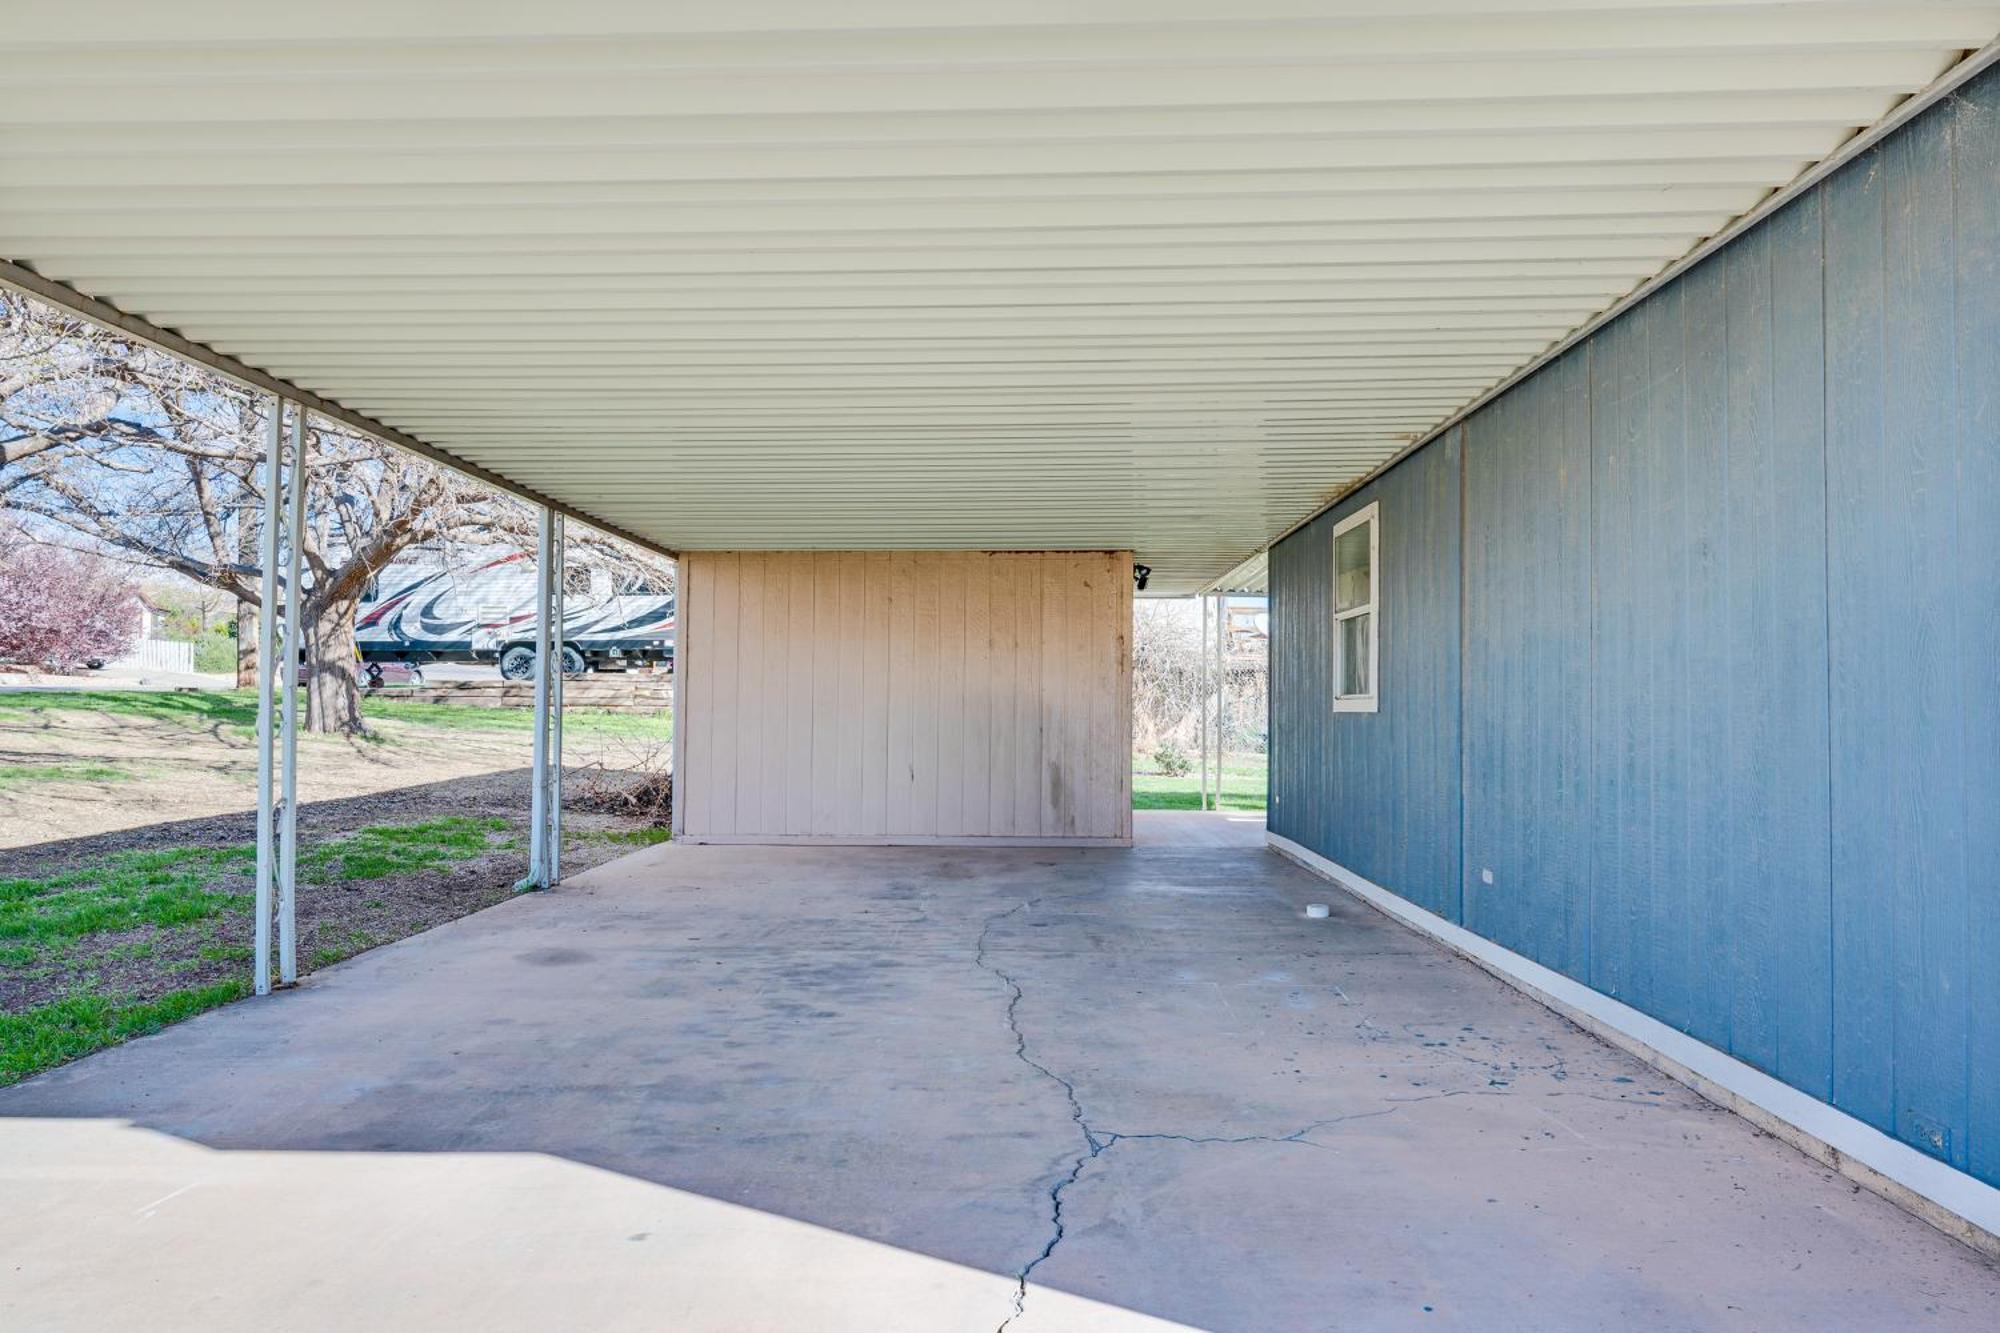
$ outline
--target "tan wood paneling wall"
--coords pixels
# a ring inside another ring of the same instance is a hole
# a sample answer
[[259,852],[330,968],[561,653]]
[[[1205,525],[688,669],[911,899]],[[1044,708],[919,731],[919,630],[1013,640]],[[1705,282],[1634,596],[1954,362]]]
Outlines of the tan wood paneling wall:
[[1133,590],[1129,552],[694,552],[681,557],[675,815],[677,833],[691,840],[917,842],[989,839],[1126,842],[1130,841],[1130,638]]

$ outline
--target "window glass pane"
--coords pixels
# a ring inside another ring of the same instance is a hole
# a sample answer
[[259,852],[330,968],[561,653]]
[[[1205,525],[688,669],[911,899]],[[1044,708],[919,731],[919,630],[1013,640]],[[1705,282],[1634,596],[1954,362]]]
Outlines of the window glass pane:
[[1336,537],[1335,561],[1336,565],[1336,610],[1343,611],[1370,602],[1370,539],[1373,526],[1371,521],[1351,528]]
[[1339,622],[1341,647],[1341,694],[1345,696],[1367,695],[1372,692],[1372,675],[1369,655],[1371,614],[1363,613]]

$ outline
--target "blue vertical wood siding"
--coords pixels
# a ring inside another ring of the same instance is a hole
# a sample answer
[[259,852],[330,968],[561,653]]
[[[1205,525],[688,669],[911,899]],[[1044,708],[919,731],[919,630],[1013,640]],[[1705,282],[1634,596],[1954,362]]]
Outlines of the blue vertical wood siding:
[[1965,839],[1967,987],[1967,1169],[1983,1179],[2000,1182],[2000,613],[2000,482],[2000,301],[1992,298],[2000,289],[2000,87],[1990,82],[1956,109],[1954,220],[1958,293],[1986,294],[1956,301],[1958,452],[1956,547],[1960,597],[1975,612],[1960,618],[1957,659],[1963,682],[1958,723],[1968,768],[1959,790]]
[[1567,356],[1465,427],[1464,838],[1463,923],[1492,939],[1582,975],[1590,964],[1590,839],[1593,826],[1589,760],[1590,454],[1586,356]]
[[[1996,678],[1993,558],[2000,507],[1990,395],[1994,353],[1993,148],[2000,82],[1987,80],[1951,108],[1888,142],[1829,193],[1826,217],[1828,382],[1826,443],[1830,564],[1833,943],[1837,972],[1832,1072],[1834,1103],[1957,1165],[1995,1177],[1994,1045],[2000,1035],[1989,1019],[1996,958],[1991,927],[2000,874],[1989,854],[2000,815],[2000,755],[1992,724]],[[1972,1021],[1983,997],[1989,1021]]]
[[[1417,902],[1667,1022],[1988,1182],[2000,1184],[2000,76],[1985,76],[1273,549],[1272,829]],[[1331,528],[1340,517],[1375,500],[1383,517],[1381,713],[1331,711]]]
[[[1455,436],[1387,475],[1272,554],[1285,572],[1272,578],[1273,671],[1303,705],[1272,733],[1272,766],[1287,794],[1270,809],[1270,827],[1308,846],[1332,848],[1324,853],[1377,882],[1390,883],[1428,909],[1456,915],[1459,880],[1459,537],[1460,446]],[[1409,683],[1382,698],[1379,713],[1333,713],[1333,620],[1311,609],[1332,606],[1333,528],[1338,519],[1380,500],[1380,673]]]

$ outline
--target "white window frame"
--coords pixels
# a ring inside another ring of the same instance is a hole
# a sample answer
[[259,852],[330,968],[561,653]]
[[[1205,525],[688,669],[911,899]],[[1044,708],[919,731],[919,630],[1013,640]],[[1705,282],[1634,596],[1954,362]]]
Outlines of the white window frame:
[[[1332,643],[1335,690],[1334,707],[1336,712],[1377,713],[1381,683],[1379,643],[1380,631],[1380,517],[1378,500],[1365,506],[1335,524],[1330,557],[1333,563],[1333,626]],[[1369,584],[1367,601],[1345,611],[1339,609],[1339,585],[1338,542],[1343,534],[1364,524],[1369,526]],[[1342,622],[1362,614],[1370,616],[1367,644],[1370,690],[1364,694],[1346,692]]]

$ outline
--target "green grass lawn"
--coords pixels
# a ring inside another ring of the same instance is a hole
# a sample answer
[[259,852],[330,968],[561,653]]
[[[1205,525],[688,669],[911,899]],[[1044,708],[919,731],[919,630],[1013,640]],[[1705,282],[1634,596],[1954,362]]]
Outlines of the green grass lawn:
[[150,1000],[117,1000],[94,994],[79,994],[18,1013],[0,1013],[0,1087],[122,1041],[160,1031],[168,1025],[250,994],[252,985],[246,976],[181,990]]
[[112,764],[96,763],[51,763],[47,764],[0,764],[0,791],[34,784],[119,781],[136,775]]
[[[81,691],[51,690],[0,692],[0,718],[60,711],[92,712],[156,722],[174,722],[205,729],[218,725],[244,737],[254,734],[258,707],[254,690],[208,691]],[[533,720],[531,709],[470,707],[368,696],[363,701],[363,719],[438,730],[530,733]],[[564,710],[564,732],[583,738],[667,740],[672,732],[668,717],[581,709]],[[8,782],[8,770],[0,767],[0,786]],[[393,742],[393,726],[382,738]]]
[[215,887],[222,879],[254,865],[254,846],[223,848],[180,848],[118,852],[82,867],[39,879],[0,879],[0,948],[30,944],[46,949],[87,936],[130,930],[144,926],[177,927],[218,917],[238,908],[246,900]]
[[25,690],[0,692],[0,718],[56,712],[87,712],[152,721],[171,721],[205,729],[216,724],[249,732],[256,724],[255,691],[196,691],[174,692],[136,691]]
[[[249,994],[249,947],[241,942],[252,907],[249,876],[255,861],[254,844],[223,847],[181,847],[117,852],[50,876],[0,880],[0,983],[36,995],[36,1002],[0,1017],[0,1086]],[[456,816],[410,824],[371,826],[302,846],[298,873],[305,884],[339,884],[413,874],[512,846],[506,819]],[[371,930],[344,927],[310,953],[309,966],[322,967],[387,940]],[[138,973],[170,983],[134,991],[131,978]],[[183,973],[194,978],[188,985],[170,984]]]
[[[1199,768],[1184,775],[1172,776],[1155,771],[1151,756],[1134,756],[1133,805],[1137,810],[1197,810],[1201,808],[1201,780]],[[1267,801],[1267,766],[1265,756],[1232,756],[1224,767],[1220,809],[1239,811],[1263,811]]]
[[382,879],[391,875],[414,873],[473,858],[495,847],[495,835],[503,833],[511,827],[506,819],[456,816],[414,824],[366,827],[351,834],[300,849],[297,872],[304,883]]

